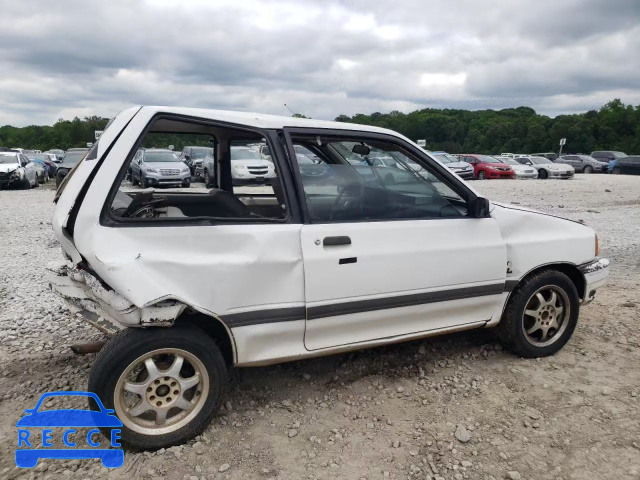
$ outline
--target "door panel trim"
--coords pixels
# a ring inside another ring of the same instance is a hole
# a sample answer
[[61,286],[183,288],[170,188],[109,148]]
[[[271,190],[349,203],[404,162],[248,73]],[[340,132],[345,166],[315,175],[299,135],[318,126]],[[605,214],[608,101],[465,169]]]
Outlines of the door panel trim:
[[298,307],[280,308],[258,310],[222,315],[221,318],[226,325],[231,328],[261,324],[281,322],[301,320],[305,318],[305,306]]
[[[306,319],[310,320],[343,315],[419,305],[487,296],[500,294],[504,292],[505,282],[492,284],[451,289],[433,292],[425,292],[414,294],[386,297],[330,304],[306,308]],[[305,307],[295,307],[264,309],[221,315],[222,320],[229,328],[300,320],[305,319]]]
[[494,284],[457,288],[438,291],[370,299],[316,306],[307,308],[307,320],[365,312],[419,305],[499,294],[503,293],[505,284],[502,282]]

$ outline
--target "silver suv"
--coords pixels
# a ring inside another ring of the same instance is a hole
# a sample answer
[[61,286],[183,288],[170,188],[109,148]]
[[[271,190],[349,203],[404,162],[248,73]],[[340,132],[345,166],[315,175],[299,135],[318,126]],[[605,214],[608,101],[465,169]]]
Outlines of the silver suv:
[[130,175],[132,183],[135,185],[141,184],[143,188],[154,186],[176,186],[189,187],[191,182],[191,172],[188,166],[180,159],[176,153],[170,150],[160,149],[142,149],[137,152],[132,161],[130,167]]
[[608,163],[596,159],[587,155],[578,154],[576,155],[564,155],[555,160],[554,163],[558,163],[570,165],[574,168],[575,172],[588,174],[595,173],[606,173],[608,170]]

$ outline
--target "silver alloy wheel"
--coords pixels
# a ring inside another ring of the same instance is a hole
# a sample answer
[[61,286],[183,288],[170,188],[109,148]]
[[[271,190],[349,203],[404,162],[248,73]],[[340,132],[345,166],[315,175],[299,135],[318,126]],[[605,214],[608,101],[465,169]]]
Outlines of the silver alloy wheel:
[[187,425],[202,409],[207,399],[209,391],[209,377],[205,366],[196,356],[184,350],[173,348],[165,348],[146,353],[135,360],[125,369],[118,379],[114,393],[114,408],[118,417],[127,428],[138,433],[146,435],[161,435],[173,432]]
[[523,314],[522,325],[523,331],[528,342],[535,346],[542,347],[548,346],[558,340],[562,336],[568,325],[571,312],[568,294],[560,287],[553,285],[547,285],[537,290],[528,300]]

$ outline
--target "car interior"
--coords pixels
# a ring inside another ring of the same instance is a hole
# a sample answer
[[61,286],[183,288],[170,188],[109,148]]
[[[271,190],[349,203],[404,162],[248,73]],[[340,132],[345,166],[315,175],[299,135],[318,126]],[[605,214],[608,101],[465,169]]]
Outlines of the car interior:
[[299,168],[308,211],[311,221],[316,222],[349,221],[366,221],[403,219],[461,217],[467,214],[466,203],[461,196],[443,182],[441,177],[432,170],[393,144],[385,142],[315,136],[311,137],[298,136],[293,138],[294,150],[302,147],[313,154],[316,164],[325,164],[322,175],[306,175],[304,168]]
[[[214,188],[205,188],[204,183],[192,183],[191,188],[135,188],[123,175],[117,181],[119,186],[113,197],[111,208],[112,215],[118,219],[139,219],[150,220],[215,218],[219,219],[270,220],[280,220],[285,218],[286,204],[278,178],[272,180],[270,185],[234,186],[231,171],[230,150],[231,146],[266,142],[261,135],[250,131],[222,126],[202,124],[166,118],[156,120],[140,143],[142,148],[161,148],[176,147],[178,155],[182,148],[181,142],[192,146],[194,137],[205,138],[209,146],[213,146],[217,173],[214,177]],[[128,159],[126,163],[128,167],[132,159]]]

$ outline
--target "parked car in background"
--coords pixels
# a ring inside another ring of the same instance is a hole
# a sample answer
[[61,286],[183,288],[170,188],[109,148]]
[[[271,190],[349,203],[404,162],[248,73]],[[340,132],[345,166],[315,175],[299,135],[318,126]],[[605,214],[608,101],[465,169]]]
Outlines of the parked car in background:
[[534,167],[530,166],[523,165],[517,161],[513,158],[509,157],[494,157],[498,160],[509,164],[515,173],[515,178],[520,179],[533,179],[538,178],[538,171]]
[[627,157],[626,153],[618,151],[593,151],[590,156],[597,160],[608,163],[614,160]]
[[89,149],[85,148],[73,148],[66,151],[62,161],[58,165],[56,171],[56,187],[60,185],[64,178],[69,172],[73,168],[82,160],[87,153],[88,153]]
[[189,166],[179,157],[177,153],[167,149],[140,149],[135,155],[130,165],[130,175],[133,185],[141,184],[143,188],[154,186],[181,186],[185,188],[190,187],[191,181],[191,174]]
[[531,156],[516,157],[515,160],[524,165],[531,166],[538,171],[538,179],[556,178],[568,179],[574,177],[575,172],[572,166],[565,164],[555,163],[545,157]]
[[474,170],[474,178],[481,180],[490,179],[513,179],[515,176],[515,172],[506,161],[498,158],[480,154],[462,154],[457,157],[463,161],[471,164]]
[[468,180],[474,178],[474,169],[469,163],[462,161],[450,154],[442,151],[432,151],[427,153],[429,153],[442,163],[449,169],[455,173],[461,178]]
[[203,161],[207,158],[213,158],[213,148],[204,146],[185,146],[180,154],[180,158],[189,168],[192,176],[200,176],[202,173],[202,169]]
[[56,162],[61,162],[64,156],[64,150],[58,149],[51,149],[43,153],[53,154],[56,158]]
[[38,186],[37,173],[36,166],[24,155],[18,152],[0,152],[0,188],[15,187],[29,188]]
[[234,185],[260,184],[269,184],[272,179],[276,177],[275,168],[273,163],[263,159],[257,151],[247,147],[237,146],[232,146],[230,150],[232,172],[232,177]]
[[24,155],[32,162],[33,162],[36,169],[37,177],[39,184],[43,184],[49,180],[49,166],[45,160],[45,156],[33,150],[25,151]]
[[633,155],[625,157],[614,159],[609,165],[610,172],[613,174],[621,174],[640,175],[640,155]]
[[500,156],[509,157],[514,158],[515,156],[515,154],[513,153],[501,153]]
[[528,155],[523,155],[526,156],[532,156],[543,157],[548,159],[552,161],[555,161],[558,157],[557,153],[551,152],[545,152],[543,153],[532,153]]
[[583,173],[587,174],[596,173],[607,173],[609,166],[608,162],[599,161],[591,156],[580,154],[568,154],[557,158],[554,163],[566,164],[572,166],[576,173]]
[[[185,443],[205,430],[225,396],[231,367],[255,367],[407,341],[465,330],[495,327],[503,346],[523,358],[551,356],[566,345],[576,328],[583,305],[592,301],[609,274],[609,260],[599,257],[598,238],[592,229],[578,222],[486,199],[403,135],[378,127],[247,113],[144,106],[121,111],[101,137],[98,159],[81,163],[72,180],[61,187],[51,222],[65,256],[47,265],[45,272],[52,288],[90,323],[111,326],[119,331],[94,359],[87,387],[123,422],[120,438],[124,447],[155,450]],[[270,144],[281,139],[290,153],[299,144],[316,152],[335,172],[321,185],[306,182],[296,162],[281,149],[271,151],[278,173],[271,193],[247,195],[232,186],[232,171],[250,150],[220,141],[218,154],[233,161],[219,163],[221,186],[202,193],[131,192],[120,188],[125,169],[132,159],[131,142],[149,132],[175,132],[216,134],[223,138],[268,137]],[[364,179],[343,152],[366,156],[375,147],[400,163],[416,165],[404,173],[405,182],[388,185],[371,177]],[[69,328],[67,317],[51,319],[51,327]]]

